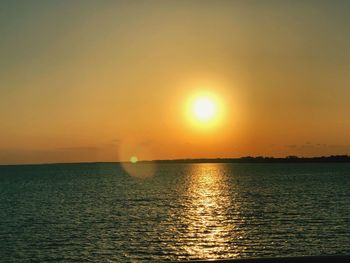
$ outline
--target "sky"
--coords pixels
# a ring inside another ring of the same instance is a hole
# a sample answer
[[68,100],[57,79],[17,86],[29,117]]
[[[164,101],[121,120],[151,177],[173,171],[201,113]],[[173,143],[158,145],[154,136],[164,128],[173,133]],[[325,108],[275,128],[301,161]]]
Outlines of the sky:
[[[294,1],[243,0],[239,1],[149,1],[67,0],[35,1],[0,0],[0,164],[70,162],[125,161],[135,155],[139,159],[206,158],[252,156],[313,156],[350,153],[350,15],[350,1]],[[198,123],[189,116],[189,104],[196,95],[205,93],[211,96],[220,110],[216,120],[211,123]]]

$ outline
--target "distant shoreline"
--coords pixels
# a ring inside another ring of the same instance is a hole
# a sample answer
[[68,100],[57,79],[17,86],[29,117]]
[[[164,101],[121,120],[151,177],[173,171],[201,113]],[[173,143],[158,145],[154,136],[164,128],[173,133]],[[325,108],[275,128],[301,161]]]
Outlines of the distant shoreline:
[[[196,158],[176,159],[154,160],[142,160],[137,163],[350,163],[350,156],[346,155],[330,155],[332,156],[308,157],[289,156],[285,157],[265,157],[261,156],[253,157],[249,156],[245,157],[231,158]],[[73,162],[51,163],[39,163],[5,164],[0,164],[0,166],[22,166],[45,165],[61,165],[94,164],[113,164],[130,163],[128,162],[121,162],[115,161],[117,162]]]
[[148,162],[167,163],[316,163],[332,163],[336,162],[339,163],[350,162],[350,156],[346,155],[330,155],[332,156],[308,157],[289,156],[285,157],[265,157],[261,156],[253,157],[249,156],[245,157],[233,158],[207,158],[185,159],[163,160],[154,160]]

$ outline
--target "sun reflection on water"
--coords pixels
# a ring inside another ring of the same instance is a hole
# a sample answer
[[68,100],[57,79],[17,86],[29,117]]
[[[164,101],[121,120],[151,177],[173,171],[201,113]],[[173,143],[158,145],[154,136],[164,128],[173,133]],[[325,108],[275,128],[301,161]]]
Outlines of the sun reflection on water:
[[232,195],[229,186],[227,175],[223,174],[219,164],[200,164],[192,166],[189,178],[189,183],[186,194],[188,198],[185,211],[182,222],[186,227],[183,238],[188,241],[181,246],[186,252],[190,258],[207,259],[217,258],[224,254],[226,258],[229,253],[231,258],[238,255],[236,248],[232,246],[232,233],[234,233],[236,227],[230,214],[238,209],[232,202]]

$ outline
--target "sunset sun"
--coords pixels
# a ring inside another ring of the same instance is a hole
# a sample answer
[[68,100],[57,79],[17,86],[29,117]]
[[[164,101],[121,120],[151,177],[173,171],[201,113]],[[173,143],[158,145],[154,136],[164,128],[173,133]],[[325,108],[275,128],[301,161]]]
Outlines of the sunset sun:
[[207,121],[211,120],[216,117],[215,116],[217,111],[217,106],[213,100],[214,99],[212,99],[208,97],[200,97],[196,99],[193,104],[193,113],[196,119],[200,120],[201,121]]

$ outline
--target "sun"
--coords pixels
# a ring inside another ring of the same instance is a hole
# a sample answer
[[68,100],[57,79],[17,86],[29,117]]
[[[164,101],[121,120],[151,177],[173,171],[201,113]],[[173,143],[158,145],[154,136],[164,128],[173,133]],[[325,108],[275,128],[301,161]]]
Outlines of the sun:
[[214,119],[217,112],[217,106],[215,102],[212,98],[208,97],[199,97],[194,100],[192,108],[194,116],[194,117],[200,121],[206,122],[211,120]]
[[192,92],[192,94],[188,94],[187,100],[184,100],[183,107],[184,111],[183,112],[190,127],[193,131],[197,130],[201,132],[211,132],[215,130],[225,124],[226,112],[227,108],[225,98],[224,100],[223,93],[218,89],[217,91],[213,90],[197,89]]

